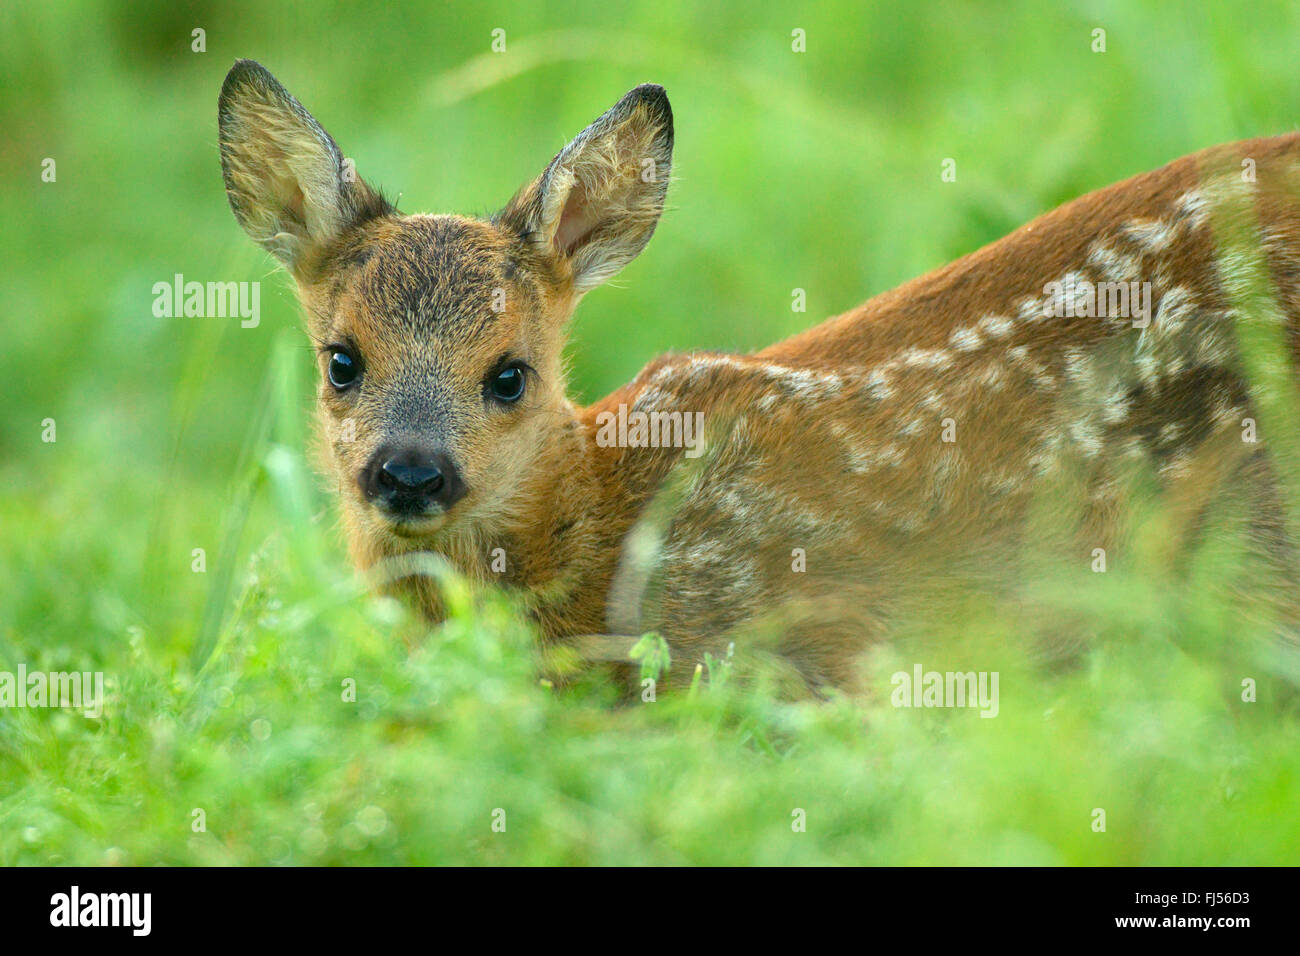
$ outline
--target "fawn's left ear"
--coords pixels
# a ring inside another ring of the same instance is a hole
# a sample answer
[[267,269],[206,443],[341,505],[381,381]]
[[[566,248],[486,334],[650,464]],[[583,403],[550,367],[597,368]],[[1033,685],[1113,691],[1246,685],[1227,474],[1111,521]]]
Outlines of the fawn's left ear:
[[332,138],[270,72],[253,60],[238,60],[226,76],[219,99],[219,139],[223,174],[228,198],[236,218],[248,234],[300,277],[309,252],[321,248],[359,222],[394,211],[382,197],[356,176]]
[[582,293],[606,281],[636,256],[649,241],[662,212],[670,175],[673,141],[673,117],[666,93],[662,86],[647,84],[634,88],[560,152],[537,180],[522,189],[495,220],[571,266],[575,289]]

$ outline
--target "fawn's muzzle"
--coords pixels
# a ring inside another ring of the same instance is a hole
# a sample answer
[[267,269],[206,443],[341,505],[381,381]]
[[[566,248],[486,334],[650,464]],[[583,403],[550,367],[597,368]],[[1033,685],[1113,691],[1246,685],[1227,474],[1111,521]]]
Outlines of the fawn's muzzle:
[[456,467],[448,456],[414,447],[398,448],[381,448],[362,472],[360,482],[363,493],[378,507],[389,514],[401,516],[421,516],[436,510],[446,511],[468,491]]

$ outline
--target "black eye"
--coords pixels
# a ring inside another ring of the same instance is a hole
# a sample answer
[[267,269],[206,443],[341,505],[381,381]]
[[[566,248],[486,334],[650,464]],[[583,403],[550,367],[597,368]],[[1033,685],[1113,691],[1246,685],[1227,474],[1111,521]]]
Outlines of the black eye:
[[347,352],[340,350],[335,350],[331,355],[328,367],[328,377],[330,382],[336,389],[343,390],[352,384],[358,378],[359,370],[357,361]]
[[502,369],[493,376],[489,383],[489,389],[493,397],[497,400],[504,403],[515,403],[523,396],[525,388],[525,373],[523,367],[516,364],[511,364]]

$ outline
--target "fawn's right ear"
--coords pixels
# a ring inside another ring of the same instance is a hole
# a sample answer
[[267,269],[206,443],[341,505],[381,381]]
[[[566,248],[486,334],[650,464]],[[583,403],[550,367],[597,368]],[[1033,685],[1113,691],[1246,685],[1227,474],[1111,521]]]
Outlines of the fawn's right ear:
[[251,238],[272,253],[298,277],[309,255],[360,222],[394,211],[383,198],[357,177],[332,138],[262,65],[247,59],[237,61],[226,76],[219,98],[219,142],[226,193],[236,218]]

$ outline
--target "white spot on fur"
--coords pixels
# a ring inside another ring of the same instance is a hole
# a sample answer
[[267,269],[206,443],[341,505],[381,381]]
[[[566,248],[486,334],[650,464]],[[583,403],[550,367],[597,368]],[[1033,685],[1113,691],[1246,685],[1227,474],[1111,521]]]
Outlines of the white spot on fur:
[[665,392],[657,387],[651,386],[640,393],[633,402],[630,410],[639,411],[646,411],[656,408],[661,408],[674,402],[676,397],[672,394]]
[[1069,432],[1071,437],[1080,450],[1084,457],[1089,458],[1095,457],[1101,452],[1102,443],[1093,423],[1085,419],[1073,422],[1069,426]]
[[1181,424],[1176,422],[1172,422],[1166,424],[1161,427],[1158,433],[1158,442],[1164,445],[1169,445],[1177,442],[1183,433],[1183,428]]
[[959,351],[968,352],[980,348],[983,343],[978,332],[970,328],[959,328],[952,331],[948,343]]
[[990,338],[1001,338],[1010,333],[1014,327],[1013,322],[1008,318],[998,315],[987,315],[979,321],[978,326],[979,330]]
[[893,389],[890,383],[890,378],[886,371],[878,368],[868,373],[864,383],[864,387],[870,397],[877,400],[885,400],[893,397]]
[[1026,346],[1021,345],[1009,349],[1007,354],[1017,366],[1029,373],[1035,384],[1044,389],[1050,389],[1055,388],[1056,382],[1045,365],[1032,357]]
[[1171,455],[1167,461],[1161,465],[1159,472],[1163,477],[1175,480],[1185,478],[1191,474],[1190,457],[1185,450],[1180,450]]
[[1120,385],[1104,399],[1101,409],[1102,420],[1108,424],[1116,424],[1123,421],[1128,417],[1130,410],[1128,391],[1124,386]]
[[874,453],[874,460],[879,463],[889,467],[893,467],[901,464],[905,456],[903,452],[898,446],[891,443],[883,446]]
[[899,360],[904,366],[915,367],[943,368],[951,364],[953,360],[952,354],[946,350],[940,349],[920,349],[912,347],[904,351]]
[[1139,258],[1121,252],[1102,242],[1096,242],[1089,249],[1088,262],[1106,279],[1112,281],[1130,282],[1139,280],[1141,273]]
[[1159,362],[1153,354],[1145,353],[1135,356],[1135,363],[1140,383],[1149,388],[1155,385],[1159,376]]
[[1082,350],[1078,348],[1070,348],[1065,351],[1065,360],[1067,377],[1074,381],[1080,381],[1091,377],[1092,370],[1090,357]]
[[990,391],[999,391],[1006,385],[1006,375],[1004,366],[996,362],[990,362],[982,368],[976,378],[977,384]]
[[1197,305],[1190,291],[1182,286],[1176,286],[1166,292],[1160,299],[1153,325],[1154,334],[1162,336],[1171,336],[1181,332],[1188,319],[1195,314]]
[[1161,253],[1169,246],[1173,238],[1173,231],[1170,226],[1163,222],[1144,219],[1129,221],[1122,227],[1122,231],[1132,239],[1148,253]]
[[831,421],[830,426],[831,430],[844,446],[849,471],[856,474],[865,474],[877,468],[878,462],[873,454],[860,448],[856,443],[857,436],[850,432],[848,428],[842,423],[837,421]]
[[1032,322],[1044,318],[1051,305],[1051,298],[1045,297],[1031,297],[1023,299],[1017,304],[1017,318],[1023,322]]
[[1183,220],[1187,229],[1198,229],[1208,220],[1210,208],[1208,200],[1199,190],[1193,189],[1185,193],[1177,200],[1175,215],[1177,220]]

